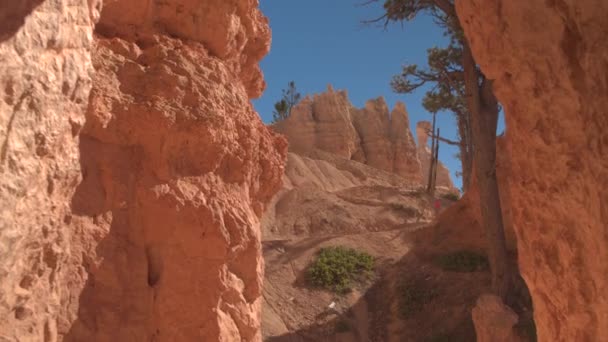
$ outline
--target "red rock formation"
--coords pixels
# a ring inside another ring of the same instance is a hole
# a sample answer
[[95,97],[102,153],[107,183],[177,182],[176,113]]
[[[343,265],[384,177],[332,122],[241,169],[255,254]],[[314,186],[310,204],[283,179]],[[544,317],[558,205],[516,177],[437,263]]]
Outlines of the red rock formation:
[[308,97],[295,106],[289,118],[274,125],[272,129],[288,137],[291,151],[302,154],[307,154],[316,149],[328,152],[343,158],[355,160],[381,170],[395,173],[409,180],[421,180],[421,173],[414,140],[409,127],[409,118],[404,104],[398,103],[390,114],[385,101],[382,97],[367,101],[365,107],[360,109],[353,107],[349,101],[346,91],[335,91],[329,86],[327,92]]
[[[428,183],[431,154],[431,150],[428,144],[428,132],[432,130],[431,123],[427,121],[421,121],[417,123],[416,130],[418,145],[417,151],[419,160],[420,160],[424,186]],[[444,164],[440,161],[438,162],[436,183],[437,188],[443,188],[454,193],[458,193],[458,189],[453,185],[450,175],[449,169],[446,168]]]
[[599,0],[525,1],[482,0],[456,0],[458,14],[477,61],[486,75],[494,81],[495,91],[505,109],[507,129],[506,135],[510,162],[509,189],[513,225],[517,234],[520,268],[532,294],[539,341],[599,341],[605,337],[608,318],[608,204],[608,122],[606,112],[608,105],[608,83],[605,76],[608,67],[608,46],[605,42],[607,30],[608,3]]
[[92,68],[90,54],[93,25],[90,18],[97,16],[93,7],[90,11],[86,1],[48,0],[36,7],[33,1],[3,1],[0,7],[0,38],[0,123],[0,341],[51,341],[56,334],[56,318],[61,315],[68,290],[65,276],[75,271],[66,267],[71,255],[69,218],[71,213],[70,200],[79,181],[78,132],[84,121],[84,114],[91,85]]
[[[269,29],[256,1],[106,1],[97,30],[98,34],[92,58],[95,72],[84,125],[85,110],[93,72],[90,61],[91,17],[86,1],[77,2],[61,0],[45,0],[14,36],[0,45],[2,63],[2,126],[6,133],[2,153],[2,189],[3,221],[9,228],[0,230],[1,265],[0,316],[10,320],[0,320],[0,336],[10,340],[119,341],[260,341],[259,322],[262,273],[259,218],[266,204],[279,188],[287,143],[266,129],[249,103],[249,98],[259,95],[264,86],[257,63],[269,48]],[[82,170],[82,182],[78,182],[79,164]]]
[[522,340],[515,332],[514,327],[518,320],[517,314],[504,304],[499,297],[492,295],[482,295],[477,301],[475,306],[472,310],[472,317],[475,325],[477,341],[480,342],[521,342]]

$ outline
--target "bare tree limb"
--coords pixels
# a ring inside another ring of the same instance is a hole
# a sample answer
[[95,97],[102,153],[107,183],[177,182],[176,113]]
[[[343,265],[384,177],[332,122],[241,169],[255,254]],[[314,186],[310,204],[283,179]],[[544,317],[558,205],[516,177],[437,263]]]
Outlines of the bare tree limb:
[[450,140],[446,138],[440,137],[442,136],[437,136],[433,134],[432,133],[430,129],[427,129],[426,131],[429,137],[434,138],[435,138],[450,145],[452,145],[459,146],[461,142],[460,141],[456,141]]

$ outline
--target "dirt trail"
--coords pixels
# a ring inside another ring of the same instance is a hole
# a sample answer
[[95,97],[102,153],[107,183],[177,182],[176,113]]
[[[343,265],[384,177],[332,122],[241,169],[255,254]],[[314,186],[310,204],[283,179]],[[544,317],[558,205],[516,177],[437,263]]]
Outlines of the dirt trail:
[[[332,332],[322,327],[342,316],[348,315],[352,331],[342,335],[355,334],[356,340],[367,341],[370,319],[369,314],[370,306],[364,298],[365,293],[380,279],[382,274],[388,271],[388,267],[400,260],[409,252],[408,234],[427,225],[428,221],[410,224],[405,227],[375,232],[336,234],[295,239],[272,240],[263,242],[266,271],[264,294],[265,305],[263,310],[264,322],[264,335],[270,341],[291,341],[294,337],[279,339],[275,337],[302,330],[310,330],[311,325],[319,327],[319,331],[314,333],[302,333],[301,338],[314,340]],[[304,276],[307,267],[319,249],[329,246],[343,246],[366,252],[376,258],[376,277],[346,296],[336,295],[317,289],[308,288]],[[337,303],[334,311],[327,307],[333,302]],[[346,340],[352,340],[352,335]]]
[[[424,193],[419,185],[362,164],[321,153],[306,157],[290,153],[283,189],[275,199],[263,222],[263,253],[265,261],[265,275],[262,332],[265,341],[284,342],[304,342],[341,341],[345,342],[392,341],[426,341],[444,337],[462,341],[475,340],[469,312],[477,296],[489,287],[489,272],[460,273],[443,271],[433,261],[436,255],[460,249],[483,250],[483,233],[466,203],[441,199],[443,215],[436,220],[433,204],[435,200]],[[328,246],[344,246],[368,253],[375,258],[375,275],[366,283],[357,285],[349,294],[341,295],[312,287],[307,283],[306,270],[320,249]],[[413,288],[409,290],[425,293],[426,288],[434,294],[419,309],[415,315],[405,317],[400,314],[404,284],[422,284],[423,289]],[[328,307],[335,302],[335,308]]]

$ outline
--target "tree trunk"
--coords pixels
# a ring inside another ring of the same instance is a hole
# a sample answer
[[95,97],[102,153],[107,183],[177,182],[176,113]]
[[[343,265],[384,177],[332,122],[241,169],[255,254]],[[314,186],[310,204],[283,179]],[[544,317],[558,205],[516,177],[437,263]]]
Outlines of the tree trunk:
[[492,272],[492,290],[506,302],[512,290],[506,243],[496,171],[496,133],[499,110],[497,100],[493,93],[491,81],[484,79],[477,67],[467,42],[463,46],[463,63],[465,78],[465,88],[471,120],[472,136],[474,147],[473,156],[479,190],[482,223],[485,228],[488,244],[488,251]]
[[468,111],[465,116],[466,121],[467,143],[467,147],[468,151],[467,158],[468,181],[469,187],[471,183],[473,175],[473,160],[474,146],[474,142],[472,137],[471,116]]
[[433,171],[434,159],[435,143],[435,139],[434,132],[435,134],[436,117],[436,113],[433,113],[432,130],[432,134],[430,134],[432,140],[431,149],[431,154],[429,162],[428,178],[427,183],[427,193],[432,194],[432,179]]
[[438,156],[439,148],[440,134],[440,130],[438,127],[435,135],[436,137],[435,149],[433,152],[434,157],[433,160],[432,176],[431,195],[434,195],[436,187],[437,172],[438,166]]
[[457,113],[457,122],[459,133],[460,139],[459,143],[461,166],[462,171],[463,187],[464,191],[468,190],[471,181],[472,161],[472,150],[470,132],[468,116],[468,113]]

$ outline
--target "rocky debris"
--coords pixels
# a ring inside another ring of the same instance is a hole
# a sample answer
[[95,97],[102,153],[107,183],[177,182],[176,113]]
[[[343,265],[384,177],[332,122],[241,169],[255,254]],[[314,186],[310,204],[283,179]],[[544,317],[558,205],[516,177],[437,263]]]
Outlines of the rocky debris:
[[500,298],[494,295],[488,295],[486,294],[479,297],[474,308],[472,310],[472,315],[478,342],[522,342],[515,332],[514,327],[518,323],[518,318],[517,314],[504,304]]
[[0,317],[0,338],[12,341],[97,341],[101,340],[210,341],[259,341],[262,271],[259,219],[267,203],[280,187],[286,148],[285,140],[267,130],[248,101],[262,91],[264,84],[257,63],[270,47],[269,28],[255,1],[146,1],[106,0],[94,38],[91,20],[99,16],[98,1],[47,0],[39,5],[12,36],[0,44],[0,102],[3,138],[0,189],[3,227],[0,231]]
[[355,108],[349,101],[346,91],[335,91],[329,86],[326,92],[307,97],[294,107],[289,118],[274,125],[274,130],[286,136],[290,144],[290,151],[305,155],[316,149],[331,153],[342,158],[353,160],[385,171],[394,173],[408,180],[418,180],[422,178],[414,140],[409,127],[409,120],[404,104],[398,103],[391,113],[382,97],[367,102],[364,108]]
[[494,89],[505,111],[509,187],[502,190],[509,193],[512,224],[516,233],[520,268],[532,295],[539,341],[596,341],[604,338],[608,324],[608,242],[607,224],[608,214],[608,160],[606,153],[608,146],[607,132],[608,84],[605,77],[608,63],[608,46],[605,42],[608,3],[599,0],[529,1],[522,2],[498,0],[463,0],[456,2],[458,14],[477,61],[486,76],[494,81]]
[[[432,130],[432,126],[430,122],[426,121],[419,121],[416,126],[417,143],[418,148],[417,149],[418,157],[420,161],[423,180],[423,185],[428,183],[431,154],[431,150],[429,144],[429,136],[428,132]],[[446,190],[452,193],[458,193],[458,189],[453,184],[450,176],[450,172],[440,160],[438,163],[436,185],[437,189],[442,190]]]

